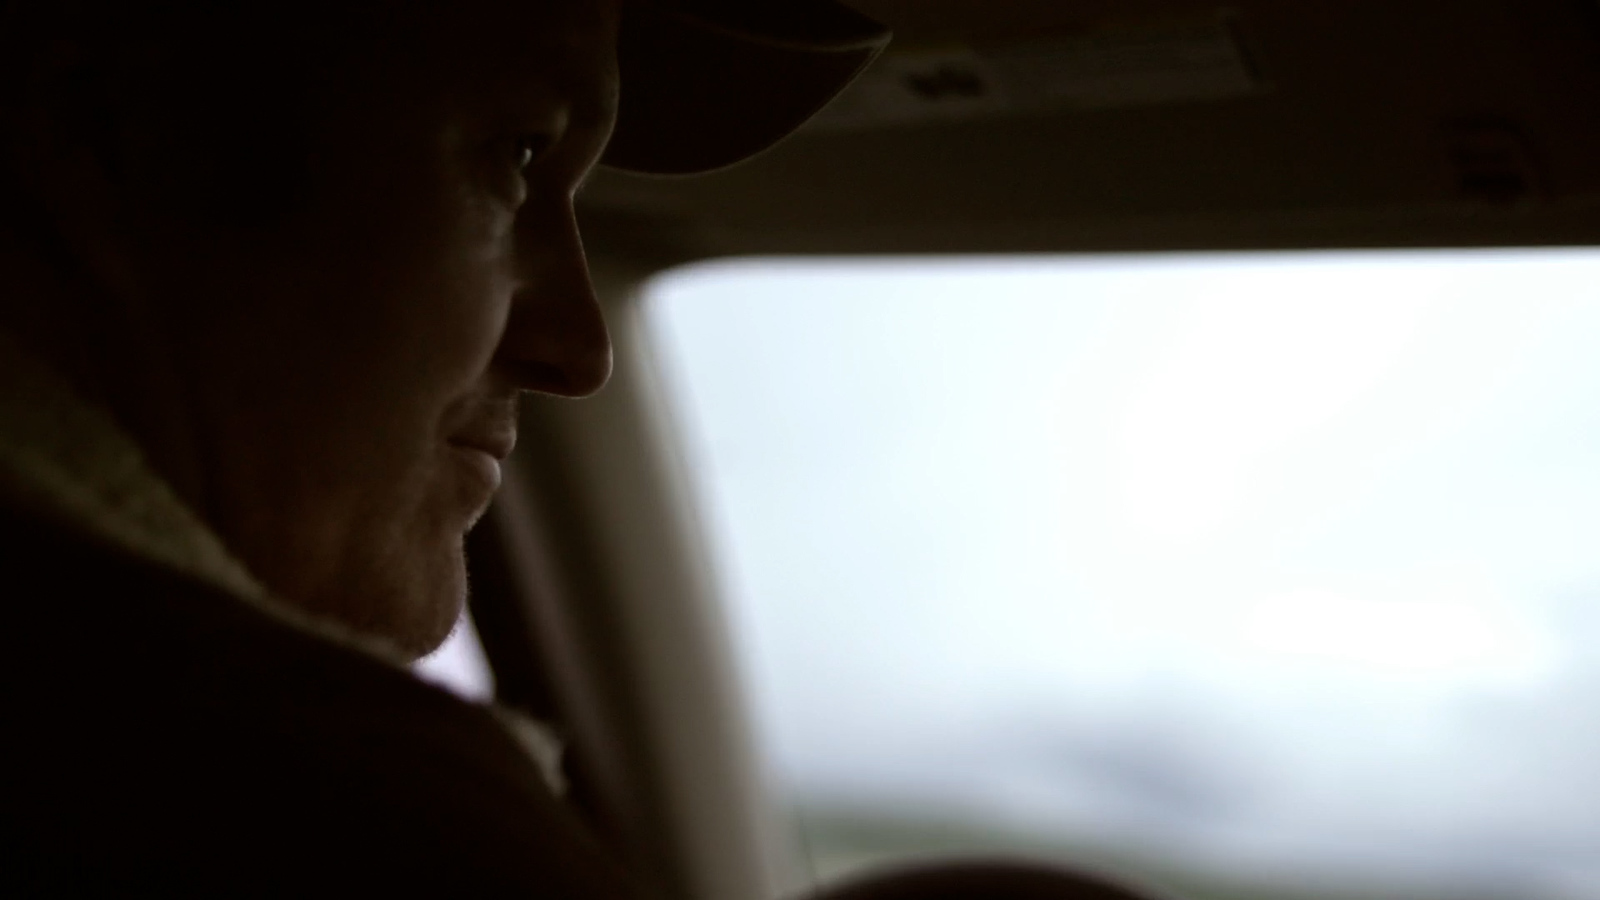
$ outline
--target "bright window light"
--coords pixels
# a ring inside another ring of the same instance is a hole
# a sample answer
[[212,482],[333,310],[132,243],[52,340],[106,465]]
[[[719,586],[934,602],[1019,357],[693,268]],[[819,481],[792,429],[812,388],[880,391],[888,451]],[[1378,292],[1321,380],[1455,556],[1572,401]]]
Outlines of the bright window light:
[[492,699],[494,692],[494,678],[470,615],[463,613],[454,629],[445,642],[431,654],[415,662],[412,666],[413,673],[425,680],[445,688],[469,700],[484,701]]
[[819,878],[909,856],[947,852],[1016,851],[1136,870],[1192,896],[1593,899],[1600,888],[1600,250],[1531,251],[729,261],[672,271],[651,284],[645,301],[772,777],[796,815]]

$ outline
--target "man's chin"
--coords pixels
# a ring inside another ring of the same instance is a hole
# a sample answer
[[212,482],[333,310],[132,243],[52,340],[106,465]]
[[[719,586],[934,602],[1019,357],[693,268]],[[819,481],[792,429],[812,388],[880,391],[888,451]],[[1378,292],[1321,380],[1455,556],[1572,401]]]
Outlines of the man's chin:
[[382,636],[392,643],[411,660],[418,659],[432,652],[445,642],[459,622],[465,606],[467,586],[464,562],[459,560],[455,577],[427,582],[434,585],[431,590],[417,591],[423,585],[415,584],[404,586],[413,590],[404,595],[409,602],[403,606],[411,615],[395,621]]
[[450,552],[435,554],[432,559],[422,563],[421,553],[406,560],[410,565],[374,566],[359,577],[346,578],[320,592],[320,599],[304,606],[306,612],[331,620],[361,636],[382,641],[412,661],[436,650],[450,636],[464,609],[467,586],[464,554],[458,542]]

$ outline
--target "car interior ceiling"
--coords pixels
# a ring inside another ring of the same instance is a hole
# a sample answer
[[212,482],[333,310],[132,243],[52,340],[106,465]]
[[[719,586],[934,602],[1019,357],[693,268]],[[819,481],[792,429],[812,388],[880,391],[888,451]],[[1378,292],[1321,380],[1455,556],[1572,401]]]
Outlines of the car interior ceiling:
[[[613,314],[619,368],[613,384],[591,402],[534,401],[505,498],[473,541],[474,613],[504,701],[560,722],[573,747],[578,801],[682,895],[721,899],[777,890],[760,871],[766,838],[748,813],[751,773],[735,693],[729,691],[693,522],[677,482],[670,423],[662,422],[649,379],[648,346],[629,304],[640,282],[673,265],[735,255],[1038,253],[1594,245],[1600,240],[1600,4],[1589,0],[1119,0],[856,0],[852,5],[894,27],[897,42],[846,96],[790,141],[747,164],[697,178],[655,178],[600,171],[580,199],[580,219],[599,292]],[[1068,85],[1057,97],[1021,96],[1015,80],[1040,70]]]
[[[846,124],[821,116],[808,129],[756,161],[705,177],[669,180],[602,172],[585,191],[583,216],[594,254],[665,263],[732,254],[986,252],[1571,244],[1593,243],[1600,190],[1600,5],[1585,0],[1244,0],[1229,3],[924,0],[863,0],[858,7],[893,25],[897,37],[877,71],[932,48],[927,64],[955,88],[954,114],[910,122],[868,113]],[[1117,72],[1158,79],[1169,63],[1150,51],[1234,53],[1247,82],[1190,99],[1152,83],[1143,97],[1096,96],[1096,80],[1083,70],[1085,43],[1121,53]],[[1021,62],[1051,70],[1077,79],[1054,103],[993,85]],[[1206,46],[1206,27],[1220,28],[1231,47]],[[975,76],[960,97],[962,67]],[[870,71],[853,93],[870,91]]]

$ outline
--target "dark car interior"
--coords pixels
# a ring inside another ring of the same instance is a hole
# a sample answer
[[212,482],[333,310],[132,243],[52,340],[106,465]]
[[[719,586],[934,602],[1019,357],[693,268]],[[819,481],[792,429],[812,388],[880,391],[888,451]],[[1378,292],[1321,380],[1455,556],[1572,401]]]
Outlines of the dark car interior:
[[[543,398],[527,404],[523,438],[496,507],[472,537],[473,617],[500,701],[555,723],[566,742],[573,796],[609,841],[655,873],[675,896],[706,900],[799,895],[815,887],[784,835],[784,816],[767,794],[685,457],[639,297],[654,276],[688,264],[728,258],[1122,255],[1204,252],[1590,247],[1600,244],[1600,4],[1589,0],[1123,0],[853,0],[852,5],[895,29],[895,43],[850,89],[795,136],[749,163],[694,179],[599,172],[580,197],[580,219],[597,288],[610,313],[618,367],[606,391],[582,403]],[[1352,897],[1309,884],[1248,897]]]

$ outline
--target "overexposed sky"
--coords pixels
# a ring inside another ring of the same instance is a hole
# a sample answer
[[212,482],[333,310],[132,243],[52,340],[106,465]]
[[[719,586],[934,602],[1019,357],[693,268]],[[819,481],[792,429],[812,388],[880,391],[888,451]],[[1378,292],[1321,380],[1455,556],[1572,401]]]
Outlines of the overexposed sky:
[[1600,896],[1600,259],[1598,251],[719,262],[662,276],[646,298],[766,746],[781,777],[798,793],[929,800],[1043,828],[1157,835],[1175,847],[1279,863],[1350,860],[1443,873],[1483,869],[1554,896]]

